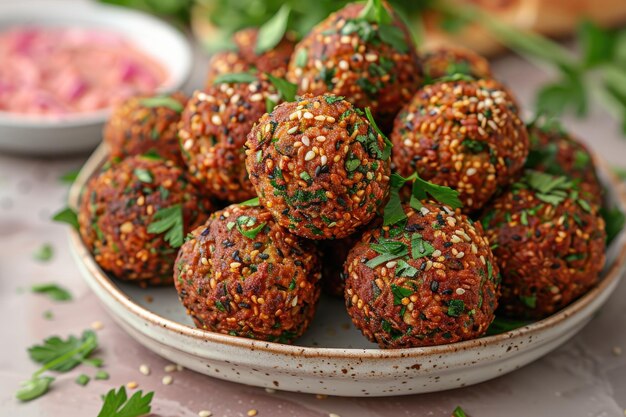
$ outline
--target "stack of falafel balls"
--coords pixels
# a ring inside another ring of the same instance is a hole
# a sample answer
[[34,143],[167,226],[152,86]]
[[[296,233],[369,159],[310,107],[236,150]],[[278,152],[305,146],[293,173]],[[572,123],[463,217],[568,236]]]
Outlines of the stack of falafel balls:
[[103,132],[112,157],[85,188],[79,213],[80,233],[102,268],[118,278],[144,285],[174,284],[183,304],[199,328],[231,335],[289,344],[302,335],[312,321],[322,286],[330,294],[343,298],[354,325],[370,340],[385,348],[420,347],[458,342],[484,335],[495,316],[539,320],[566,306],[594,285],[604,264],[605,230],[599,211],[603,197],[591,156],[582,144],[562,130],[535,123],[526,127],[512,92],[493,78],[487,61],[466,50],[444,49],[418,54],[409,31],[389,6],[372,0],[366,5],[353,3],[328,17],[297,43],[287,36],[273,49],[259,53],[255,48],[259,31],[251,28],[234,35],[238,49],[213,56],[207,86],[188,99],[181,94],[131,99],[116,110]]

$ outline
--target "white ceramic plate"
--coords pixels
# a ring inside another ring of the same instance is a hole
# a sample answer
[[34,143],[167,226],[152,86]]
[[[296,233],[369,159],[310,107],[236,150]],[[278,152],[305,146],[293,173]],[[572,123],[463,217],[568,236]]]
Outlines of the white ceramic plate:
[[[4,2],[0,4],[0,31],[10,26],[25,25],[99,28],[119,32],[139,48],[153,57],[166,68],[169,78],[158,92],[166,92],[178,89],[182,86],[189,76],[193,63],[191,48],[185,36],[167,24],[148,15],[123,8],[100,4],[94,1],[80,2],[69,0],[23,1]],[[56,155],[91,150],[100,142],[102,127],[109,114],[110,109],[87,113],[67,116],[61,120],[45,119],[0,111],[0,150],[38,155]]]
[[[439,391],[478,383],[508,373],[537,359],[564,343],[592,319],[593,315],[605,302],[617,284],[626,266],[626,231],[609,247],[607,267],[600,282],[588,294],[558,313],[546,319],[503,334],[437,347],[383,350],[370,343],[353,327],[341,301],[323,297],[311,327],[296,345],[284,345],[219,334],[196,329],[180,303],[174,288],[159,288],[143,289],[109,278],[98,266],[76,232],[71,231],[71,244],[75,258],[87,282],[119,325],[141,344],[169,360],[201,373],[226,380],[289,391],[346,396],[389,396]],[[76,207],[81,187],[106,158],[106,150],[101,146],[85,165],[70,193],[70,204]],[[605,169],[601,169],[600,175],[608,189],[610,202],[619,205],[622,211],[626,211],[626,197],[618,181]]]

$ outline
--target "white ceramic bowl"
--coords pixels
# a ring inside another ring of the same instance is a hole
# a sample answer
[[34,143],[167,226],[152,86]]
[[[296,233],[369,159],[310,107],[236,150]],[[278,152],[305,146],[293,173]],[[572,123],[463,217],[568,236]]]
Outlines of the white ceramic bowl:
[[[314,320],[304,336],[293,345],[286,345],[230,336],[196,329],[180,303],[174,288],[142,288],[108,277],[96,263],[76,231],[71,231],[70,244],[76,261],[88,284],[117,323],[142,345],[169,360],[201,373],[234,382],[289,391],[346,396],[386,396],[433,392],[466,386],[495,378],[519,368],[543,356],[565,342],[585,326],[614,290],[626,268],[626,231],[613,242],[607,253],[607,265],[599,283],[576,302],[548,318],[509,332],[453,344],[433,347],[383,350],[368,342],[352,325],[342,301],[323,297]],[[101,146],[83,168],[70,193],[70,205],[76,208],[81,188],[106,158],[106,150]],[[626,196],[617,179],[602,164],[600,175],[608,190],[608,200],[626,212]],[[149,295],[153,302],[145,301]]]
[[[119,32],[141,49],[153,57],[165,67],[169,75],[168,79],[158,92],[172,91],[180,88],[188,78],[193,64],[191,46],[183,34],[160,20],[142,13],[123,8],[101,4],[94,1],[76,1],[70,0],[26,1],[0,2],[0,31],[11,26],[26,25],[99,28]],[[59,120],[49,119],[0,111],[0,150],[16,153],[36,155],[54,155],[80,152],[93,149],[101,140],[102,127],[109,115],[111,109],[104,109],[99,111],[65,116]]]

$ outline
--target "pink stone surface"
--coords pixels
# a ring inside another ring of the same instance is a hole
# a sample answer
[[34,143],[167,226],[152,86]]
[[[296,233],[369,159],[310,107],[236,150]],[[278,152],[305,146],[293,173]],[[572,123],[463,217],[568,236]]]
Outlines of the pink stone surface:
[[[199,410],[210,410],[214,416],[245,416],[249,409],[258,409],[258,416],[286,416],[323,417],[333,413],[343,417],[429,416],[448,417],[458,404],[472,417],[534,416],[622,416],[626,407],[626,309],[623,301],[626,297],[626,281],[622,281],[615,293],[593,321],[568,343],[540,360],[513,373],[476,386],[433,394],[375,399],[329,397],[320,400],[312,395],[285,393],[268,393],[262,389],[229,383],[187,371],[173,373],[174,383],[165,387],[161,382],[167,362],[133,341],[107,315],[82,280],[69,252],[65,227],[49,221],[51,214],[64,205],[68,188],[57,180],[60,175],[80,165],[85,157],[57,160],[30,159],[0,154],[0,360],[0,416],[95,416],[100,408],[100,395],[112,388],[135,380],[143,390],[154,390],[153,411],[155,416],[196,416]],[[21,404],[13,398],[19,382],[28,378],[38,367],[28,359],[26,348],[51,335],[79,334],[94,321],[101,321],[105,326],[98,332],[100,347],[96,355],[104,359],[111,378],[107,381],[92,381],[85,387],[77,386],[73,381],[79,373],[95,374],[95,370],[84,366],[59,376],[48,395],[27,404]],[[605,114],[600,106],[593,106],[591,118],[585,121],[567,121],[567,125],[609,162],[626,168],[626,139],[620,136],[618,123]],[[522,103],[530,103],[536,86],[547,79],[548,75],[517,58],[510,56],[494,62],[496,74],[514,90]],[[26,291],[32,283],[57,282],[72,290],[74,301],[65,303],[54,302]],[[54,259],[47,264],[34,261],[32,255],[43,243],[51,243],[55,250]],[[202,83],[203,67],[199,66],[189,88]],[[140,364],[147,364],[153,371],[146,377],[138,371]],[[44,319],[44,313],[48,309],[55,315],[52,320]],[[624,350],[625,354],[617,355],[617,348]]]

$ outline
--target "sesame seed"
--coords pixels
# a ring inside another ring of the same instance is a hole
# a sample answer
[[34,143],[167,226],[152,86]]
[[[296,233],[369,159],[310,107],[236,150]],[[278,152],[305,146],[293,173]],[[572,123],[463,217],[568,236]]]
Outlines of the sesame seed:
[[349,69],[349,63],[345,60],[341,60],[338,65],[338,66],[341,70],[346,71]]
[[326,137],[322,135],[318,136],[316,138],[317,141],[322,142],[326,141]]
[[310,146],[310,141],[308,137],[306,136],[302,136],[300,140],[305,146]]
[[466,291],[462,288],[457,288],[456,290],[456,294],[461,295],[463,295],[465,292]]
[[341,416],[335,413],[329,413],[329,417],[341,417]]
[[441,250],[438,249],[436,250],[432,253],[432,256],[436,258],[437,257],[441,256],[442,254]]
[[293,299],[291,303],[291,306],[294,307],[297,305],[298,301],[298,296],[296,295]]
[[614,346],[612,350],[613,355],[618,356],[620,356],[622,353],[622,348],[618,346]]
[[305,156],[305,161],[309,161],[315,158],[316,154],[312,151],[308,151],[306,155]]
[[327,116],[321,115],[317,115],[319,116],[315,116],[314,119],[318,121],[325,121],[326,117]]
[[218,126],[222,124],[222,121],[218,114],[211,116],[211,121],[213,124]]
[[307,111],[307,112],[304,113],[303,117],[306,119],[312,119],[314,117],[313,114]]
[[474,176],[472,175],[476,174],[477,170],[475,168],[472,167],[468,169],[467,170],[466,172],[467,176]]
[[175,372],[176,370],[176,365],[174,364],[169,364],[164,367],[164,371],[169,373],[170,372]]
[[102,322],[98,321],[94,321],[90,326],[93,330],[101,330],[104,326]]
[[322,155],[320,159],[321,159],[321,165],[326,165],[327,161],[327,157],[326,155]]
[[162,384],[165,385],[169,385],[173,383],[173,377],[171,375],[167,375],[162,378]]
[[239,262],[234,262],[230,263],[230,268],[235,269],[240,267],[241,265],[241,263]]
[[397,264],[397,262],[395,261],[391,261],[387,263],[386,262],[386,267],[390,269],[391,268],[395,267]]
[[258,413],[259,412],[255,409],[251,409],[247,412],[247,416],[252,417],[256,416]]
[[456,258],[460,259],[464,257],[465,255],[465,253],[461,251],[462,252],[459,252],[456,256]]
[[149,376],[151,371],[147,364],[141,364],[139,368],[140,373],[147,376],[148,374]]
[[295,127],[290,128],[288,131],[289,134],[293,134],[298,130],[298,126],[293,126]]
[[212,412],[207,410],[202,410],[198,412],[198,416],[201,417],[210,417],[212,416]]
[[460,237],[456,235],[452,235],[451,240],[454,243],[460,243],[462,241]]
[[267,393],[272,394],[276,393],[276,390],[271,388],[265,388],[265,390]]
[[126,384],[127,388],[132,389],[134,389],[138,387],[138,383],[134,381],[131,381]]
[[365,60],[369,62],[374,62],[378,59],[378,55],[376,54],[366,54],[365,56]]

